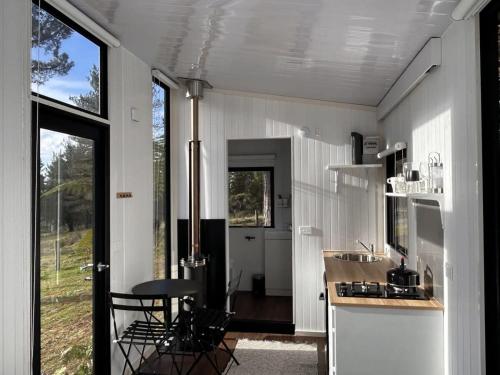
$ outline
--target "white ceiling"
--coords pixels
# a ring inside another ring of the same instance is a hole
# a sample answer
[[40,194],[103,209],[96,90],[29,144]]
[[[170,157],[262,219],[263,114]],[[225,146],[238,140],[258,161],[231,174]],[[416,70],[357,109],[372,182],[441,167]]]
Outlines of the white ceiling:
[[206,79],[216,88],[255,92],[369,105],[376,105],[412,59],[430,37],[440,37],[451,21],[449,16],[458,0],[71,0],[72,3],[118,37],[124,46],[146,62],[174,77],[180,76]]

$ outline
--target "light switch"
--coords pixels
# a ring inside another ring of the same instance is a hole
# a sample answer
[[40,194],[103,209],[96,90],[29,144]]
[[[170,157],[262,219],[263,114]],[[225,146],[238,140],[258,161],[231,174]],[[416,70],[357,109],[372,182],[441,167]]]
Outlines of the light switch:
[[139,109],[135,108],[136,107],[131,107],[131,120],[134,122],[140,122],[140,113]]
[[302,235],[312,235],[312,227],[310,226],[299,226],[299,234]]

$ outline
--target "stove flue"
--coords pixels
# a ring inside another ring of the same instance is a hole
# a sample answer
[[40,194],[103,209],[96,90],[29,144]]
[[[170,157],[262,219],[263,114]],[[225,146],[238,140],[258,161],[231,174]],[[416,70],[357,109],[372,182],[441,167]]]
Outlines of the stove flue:
[[[191,103],[191,139],[189,142],[189,239],[188,256],[184,259],[179,260],[184,272],[184,278],[200,281],[205,288],[206,285],[206,265],[207,259],[203,255],[201,251],[200,234],[200,148],[201,141],[199,139],[199,102],[203,97],[203,92],[204,88],[213,88],[208,82],[199,79],[179,78],[187,87],[186,97],[190,99]],[[201,306],[206,304],[206,290],[204,295],[199,297]]]

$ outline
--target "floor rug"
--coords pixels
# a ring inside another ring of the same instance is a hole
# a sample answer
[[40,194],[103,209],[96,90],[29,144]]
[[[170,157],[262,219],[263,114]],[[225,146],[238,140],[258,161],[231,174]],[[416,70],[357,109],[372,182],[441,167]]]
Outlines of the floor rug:
[[292,375],[318,375],[318,359],[317,348],[315,344],[308,344],[287,342],[271,341],[260,341],[254,340],[242,339],[238,340],[234,354],[240,364],[238,367],[235,363],[230,363],[228,368],[225,374],[232,375],[279,375],[283,374]]

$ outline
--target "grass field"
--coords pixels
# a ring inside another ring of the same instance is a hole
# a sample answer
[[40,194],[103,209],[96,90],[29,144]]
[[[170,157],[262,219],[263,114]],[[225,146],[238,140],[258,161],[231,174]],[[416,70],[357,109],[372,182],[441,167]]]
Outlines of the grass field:
[[[87,229],[64,233],[60,235],[60,245],[61,251],[59,272],[56,268],[56,258],[55,253],[57,236],[53,233],[41,234],[41,266],[40,270],[41,290],[41,366],[43,375],[63,375],[68,374],[83,375],[92,374],[92,282],[84,278],[92,275],[91,270],[81,271],[79,267],[92,262],[92,230]],[[154,273],[156,278],[162,278],[165,274],[165,268],[164,235],[157,235],[156,242]],[[158,232],[163,233],[163,228]]]
[[85,280],[85,276],[91,276],[91,271],[80,271],[80,266],[92,262],[92,230],[82,230],[73,232],[66,232],[60,236],[60,270],[56,271],[56,236],[52,234],[41,235],[41,267],[40,272],[41,286],[41,360],[42,374],[46,375],[75,374],[81,375],[92,374],[92,282]]

